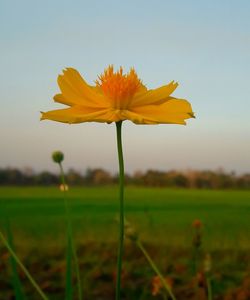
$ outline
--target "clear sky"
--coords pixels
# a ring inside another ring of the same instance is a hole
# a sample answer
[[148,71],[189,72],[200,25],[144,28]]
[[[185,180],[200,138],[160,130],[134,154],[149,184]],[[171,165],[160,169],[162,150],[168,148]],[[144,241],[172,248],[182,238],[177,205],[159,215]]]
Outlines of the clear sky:
[[52,150],[61,149],[65,154],[65,165],[82,171],[87,167],[103,167],[113,172],[117,171],[117,160],[114,124],[85,123],[77,125],[70,125],[47,121],[39,122],[40,112],[63,107],[52,102],[53,94],[58,93],[57,76],[64,67],[73,67],[79,70],[86,80],[91,84],[109,63],[116,67],[123,66],[127,70],[134,66],[139,76],[149,88],[155,88],[175,79],[180,84],[173,96],[189,99],[198,118],[189,120],[187,126],[173,125],[139,126],[126,121],[123,129],[126,170],[130,172],[151,168],[164,170],[173,168],[180,169],[215,169],[222,166],[226,171],[250,172],[250,33],[250,1],[246,0],[231,1],[225,0],[141,1],[137,0],[119,1],[57,1],[8,1],[0,0],[0,36],[1,40],[0,61],[0,99],[1,103],[0,120],[0,130],[1,150],[0,167],[13,166],[22,168],[30,166],[37,170],[47,169],[56,170],[50,158]]

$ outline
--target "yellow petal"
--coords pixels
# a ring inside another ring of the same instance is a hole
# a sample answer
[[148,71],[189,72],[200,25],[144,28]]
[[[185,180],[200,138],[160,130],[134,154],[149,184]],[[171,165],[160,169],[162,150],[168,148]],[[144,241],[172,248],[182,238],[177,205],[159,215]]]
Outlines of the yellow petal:
[[46,119],[64,123],[70,123],[68,124],[87,122],[108,122],[106,123],[116,122],[121,120],[119,115],[116,111],[112,111],[107,109],[97,110],[93,111],[84,109],[81,107],[74,106],[66,109],[62,109],[50,111],[43,113],[42,112],[41,120],[45,120]]
[[173,81],[167,85],[153,90],[149,90],[142,92],[137,93],[132,100],[129,107],[133,107],[156,104],[160,104],[165,102],[171,93],[177,88],[178,84]]
[[53,98],[55,102],[71,106],[75,105],[73,104],[75,103],[69,100],[66,100],[62,94],[56,94]]
[[120,112],[121,118],[121,120],[129,120],[136,124],[148,124],[146,125],[155,124],[159,124],[154,120],[150,119],[144,116],[128,110],[124,110]]
[[188,101],[181,99],[171,98],[163,104],[157,105],[148,105],[137,107],[131,109],[131,113],[135,113],[129,119],[135,123],[140,124],[161,124],[159,123],[168,124],[181,124],[185,125],[186,124],[185,120],[193,117],[192,107]]
[[79,73],[75,69],[71,68],[67,68],[67,69],[63,71],[63,75],[58,75],[58,84],[62,92],[62,96],[58,97],[58,95],[55,96],[55,101],[58,102],[70,105],[82,105],[87,107],[91,107],[106,108],[108,104],[107,100],[104,96],[100,94],[95,92],[84,80]]
[[122,118],[120,112],[119,112],[115,110],[108,110],[101,115],[95,118],[97,119],[93,120],[95,122],[105,122],[109,123],[116,122],[123,120],[125,120],[126,119]]

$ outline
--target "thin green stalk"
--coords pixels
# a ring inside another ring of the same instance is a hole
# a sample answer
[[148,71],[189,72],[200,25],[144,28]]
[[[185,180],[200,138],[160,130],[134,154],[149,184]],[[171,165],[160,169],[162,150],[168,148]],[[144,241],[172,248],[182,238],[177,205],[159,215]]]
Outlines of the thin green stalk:
[[170,296],[172,300],[177,300],[172,292],[171,288],[169,287],[161,273],[153,261],[144,247],[140,240],[137,240],[136,243],[140,250],[141,250],[148,261],[150,265],[155,272],[159,277],[160,278],[165,289],[166,289]]
[[116,289],[116,300],[120,300],[121,288],[121,283],[122,261],[123,252],[124,236],[124,162],[123,160],[122,141],[121,131],[122,127],[122,121],[118,121],[120,122],[116,122],[117,143],[117,147],[119,164],[119,205],[120,203],[119,212],[119,240],[118,249],[117,268]]
[[[18,272],[17,268],[17,264],[15,260],[12,255],[11,255],[9,260],[11,268],[12,274],[12,282],[15,294],[15,299],[18,300],[22,300],[25,298],[23,294],[22,287],[22,286]],[[5,222],[6,231],[7,235],[7,241],[9,245],[13,250],[14,252],[14,248],[13,237],[11,229],[10,222],[8,217],[6,217]]]
[[0,230],[0,239],[3,243],[4,245],[8,250],[11,255],[22,270],[29,280],[33,286],[37,291],[43,300],[48,300],[47,296],[46,296],[40,288],[39,286],[33,278],[29,272],[17,256],[2,233]]
[[82,292],[80,276],[79,264],[77,255],[73,240],[72,228],[70,210],[68,200],[66,196],[66,185],[64,171],[61,163],[59,163],[60,170],[61,176],[61,180],[64,188],[63,189],[64,198],[65,210],[67,222],[67,261],[66,282],[66,299],[68,300],[72,299],[72,291],[73,293],[72,285],[71,259],[73,254],[74,263],[77,278],[78,292],[78,296],[79,300],[82,300]]

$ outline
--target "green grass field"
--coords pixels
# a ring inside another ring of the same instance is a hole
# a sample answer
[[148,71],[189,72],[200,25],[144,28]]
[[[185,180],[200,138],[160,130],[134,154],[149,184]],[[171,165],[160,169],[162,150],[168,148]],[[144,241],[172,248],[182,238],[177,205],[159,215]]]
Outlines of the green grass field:
[[[205,253],[210,253],[212,258],[212,270],[213,292],[216,300],[233,299],[250,299],[248,298],[236,298],[243,293],[247,295],[250,281],[250,191],[179,190],[175,189],[126,187],[125,192],[126,217],[137,230],[142,240],[155,262],[164,274],[172,278],[177,299],[185,300],[206,299],[206,285],[199,274],[203,274]],[[0,228],[5,233],[6,220],[11,224],[16,252],[50,298],[54,300],[64,299],[65,281],[65,220],[63,194],[57,187],[42,188],[38,187],[0,187]],[[80,262],[84,299],[105,300],[114,299],[114,275],[117,252],[118,226],[116,219],[118,212],[118,187],[85,188],[71,188],[67,195],[71,207],[74,235]],[[127,241],[125,245],[124,261],[123,300],[163,299],[164,295],[152,296],[151,284],[154,273],[135,244]],[[0,300],[13,299],[13,289],[10,283],[11,275],[7,250],[0,245],[0,270],[4,270],[0,275]],[[202,220],[202,245],[197,262],[197,274],[192,271],[193,250],[192,245],[194,230],[191,225],[194,219]],[[38,299],[35,291],[25,277],[20,274],[27,299]]]
[[[191,224],[194,219],[200,219],[204,225],[204,243],[207,249],[221,248],[250,248],[250,191],[181,190],[158,188],[148,188],[126,187],[125,195],[126,218],[135,226],[143,240],[161,244],[169,244],[173,246],[187,246],[191,239]],[[44,188],[38,187],[1,187],[0,192],[0,220],[4,220],[5,215],[9,217],[14,231],[18,231],[19,235],[25,235],[26,239],[47,239],[52,238],[53,242],[64,233],[64,209],[63,194],[55,187]],[[114,187],[106,187],[88,188],[71,188],[67,195],[70,202],[74,224],[74,232],[77,238],[89,240],[108,241],[117,241],[117,225],[115,220],[118,213],[118,189]]]

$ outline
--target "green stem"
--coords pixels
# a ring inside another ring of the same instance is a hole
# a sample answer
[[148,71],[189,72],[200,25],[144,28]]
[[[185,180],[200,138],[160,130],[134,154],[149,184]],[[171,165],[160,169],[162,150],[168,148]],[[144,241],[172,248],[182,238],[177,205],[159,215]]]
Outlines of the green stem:
[[122,121],[120,121],[116,123],[117,143],[118,156],[119,164],[119,198],[120,202],[119,217],[119,241],[118,248],[117,269],[116,290],[116,300],[120,300],[121,284],[122,261],[123,252],[124,236],[124,163],[123,159],[122,142],[121,132],[122,126]]
[[68,291],[66,291],[66,295],[68,295],[68,297],[72,298],[72,288],[71,261],[71,253],[73,256],[74,262],[77,279],[78,287],[78,296],[79,300],[82,300],[82,293],[80,275],[79,264],[77,255],[73,240],[72,228],[70,210],[68,200],[66,194],[66,184],[64,172],[63,167],[61,163],[59,163],[60,170],[61,176],[61,181],[63,185],[64,203],[67,222],[67,253],[67,269],[68,271],[66,277],[66,286],[68,287]]
[[137,240],[136,243],[140,250],[141,250],[148,261],[150,265],[155,272],[159,277],[161,280],[163,285],[169,294],[172,300],[176,300],[175,296],[174,295],[172,292],[171,288],[169,286],[166,282],[164,278],[159,270],[153,261],[144,247],[140,240]]
[[29,272],[22,263],[10,246],[4,236],[0,230],[0,239],[8,250],[11,255],[22,270],[29,280],[34,287],[40,295],[43,300],[48,300],[47,296],[45,295],[38,285]]

